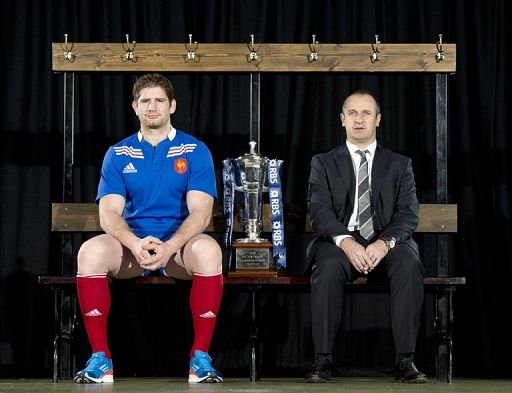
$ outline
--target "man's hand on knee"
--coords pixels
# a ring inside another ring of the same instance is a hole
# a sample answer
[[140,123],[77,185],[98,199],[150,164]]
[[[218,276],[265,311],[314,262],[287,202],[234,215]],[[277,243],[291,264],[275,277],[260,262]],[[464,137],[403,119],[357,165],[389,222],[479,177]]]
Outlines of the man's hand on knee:
[[341,241],[340,246],[347,256],[350,262],[358,272],[366,274],[368,273],[372,266],[371,259],[364,247],[352,238],[348,237]]
[[373,270],[388,253],[388,249],[384,241],[379,239],[374,242],[369,244],[366,248],[366,252],[367,252],[370,258],[372,264],[369,271]]

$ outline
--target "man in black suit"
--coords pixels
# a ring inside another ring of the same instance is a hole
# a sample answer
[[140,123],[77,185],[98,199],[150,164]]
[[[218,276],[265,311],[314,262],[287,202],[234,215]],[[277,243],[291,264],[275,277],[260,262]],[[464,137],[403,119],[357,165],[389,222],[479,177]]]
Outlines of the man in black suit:
[[315,360],[312,371],[306,375],[306,382],[328,382],[331,376],[332,348],[341,319],[345,284],[360,275],[366,275],[374,270],[386,272],[390,284],[390,302],[391,322],[396,352],[396,381],[426,384],[427,377],[417,369],[413,360],[423,301],[423,266],[420,262],[417,245],[410,236],[417,227],[419,209],[413,172],[410,159],[377,145],[376,131],[381,119],[380,108],[372,94],[366,91],[356,91],[345,99],[340,116],[342,124],[346,131],[346,144],[312,158],[309,182],[308,205],[309,213],[316,236],[308,246],[307,255],[312,270],[311,283],[311,310]]

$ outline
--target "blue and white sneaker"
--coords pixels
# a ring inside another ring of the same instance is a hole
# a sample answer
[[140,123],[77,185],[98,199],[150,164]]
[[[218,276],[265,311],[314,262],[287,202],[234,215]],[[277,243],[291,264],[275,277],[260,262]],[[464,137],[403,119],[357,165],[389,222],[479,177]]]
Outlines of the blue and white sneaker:
[[197,350],[195,350],[194,357],[191,358],[190,363],[189,378],[188,383],[219,383],[223,382],[222,375],[218,371],[213,368],[211,364],[212,360],[208,354],[208,353]]
[[104,352],[97,352],[92,354],[92,355],[87,362],[85,368],[77,373],[74,378],[75,383],[114,383],[113,372],[113,364],[111,359],[107,359]]

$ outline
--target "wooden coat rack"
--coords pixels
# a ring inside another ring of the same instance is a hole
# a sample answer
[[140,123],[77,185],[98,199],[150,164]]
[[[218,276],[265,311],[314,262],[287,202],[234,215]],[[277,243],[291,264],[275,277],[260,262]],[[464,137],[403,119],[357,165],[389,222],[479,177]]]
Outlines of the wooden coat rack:
[[70,72],[149,72],[241,72],[245,73],[270,72],[411,72],[446,73],[456,72],[456,44],[383,44],[377,41],[371,44],[338,44],[334,43],[286,44],[227,44],[189,42],[188,44],[165,43],[130,43],[127,37],[127,43],[53,43],[52,48],[53,71]]

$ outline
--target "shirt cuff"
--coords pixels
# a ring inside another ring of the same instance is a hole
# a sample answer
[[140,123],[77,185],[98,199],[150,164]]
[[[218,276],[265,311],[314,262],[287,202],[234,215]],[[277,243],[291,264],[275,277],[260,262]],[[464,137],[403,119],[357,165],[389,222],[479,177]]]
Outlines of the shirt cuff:
[[341,243],[341,241],[345,239],[346,238],[350,238],[355,239],[352,236],[348,235],[337,235],[339,236],[334,236],[333,239],[334,243],[339,247]]

